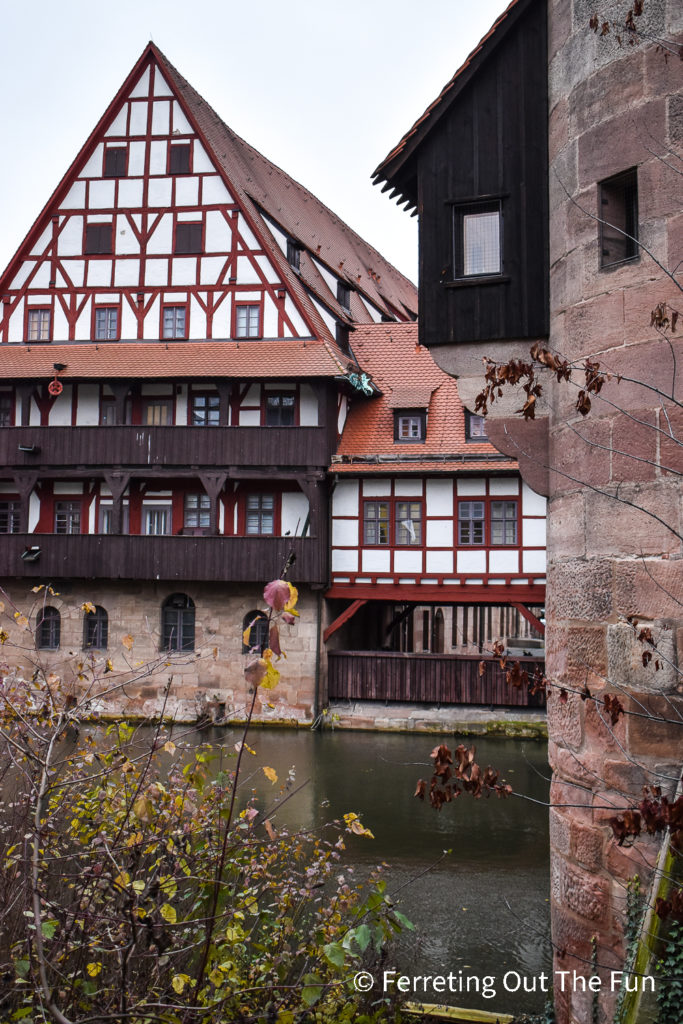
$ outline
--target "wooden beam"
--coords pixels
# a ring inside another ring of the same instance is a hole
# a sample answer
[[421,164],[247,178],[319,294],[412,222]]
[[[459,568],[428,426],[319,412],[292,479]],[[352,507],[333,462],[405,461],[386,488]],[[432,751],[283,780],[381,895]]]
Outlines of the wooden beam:
[[545,636],[545,627],[535,615],[524,605],[518,602],[511,602],[512,606],[519,611],[522,616],[526,619],[539,634],[541,636]]
[[327,640],[365,604],[368,601],[364,599],[362,600],[355,600],[328,626],[323,635],[323,642],[327,642]]
[[400,1008],[407,1013],[423,1016],[435,1017],[439,1019],[454,1022],[454,1024],[499,1024],[512,1024],[514,1017],[505,1013],[468,1009],[436,1004],[426,1004],[406,1002]]

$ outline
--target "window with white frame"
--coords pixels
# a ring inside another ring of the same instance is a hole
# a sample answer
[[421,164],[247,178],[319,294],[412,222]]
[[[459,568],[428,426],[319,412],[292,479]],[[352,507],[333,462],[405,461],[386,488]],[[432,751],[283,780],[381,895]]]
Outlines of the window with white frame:
[[95,340],[116,340],[118,336],[119,312],[118,307],[96,307],[95,312]]
[[10,534],[20,532],[20,503],[17,501],[0,501],[0,534]]
[[237,304],[235,312],[235,332],[237,338],[259,338],[261,335],[260,318],[260,304]]
[[169,535],[171,532],[172,514],[172,508],[170,504],[157,504],[144,506],[144,533],[147,535]]
[[402,409],[394,411],[394,441],[401,443],[420,443],[426,440],[426,411],[422,409]]
[[220,400],[218,394],[201,394],[193,393],[191,400],[191,425],[198,426],[218,426],[220,421]]
[[54,532],[57,534],[79,534],[81,531],[81,503],[74,501],[57,501],[54,507]]
[[27,340],[36,342],[46,341],[50,341],[51,311],[48,309],[29,309],[27,319]]
[[163,307],[163,316],[162,333],[164,339],[185,339],[187,328],[186,305],[173,306],[169,305]]
[[275,498],[273,494],[249,494],[246,499],[246,535],[272,535],[274,531]]
[[209,496],[204,493],[195,493],[193,494],[186,494],[184,500],[184,526],[187,528],[204,528],[210,526],[210,518],[211,504]]

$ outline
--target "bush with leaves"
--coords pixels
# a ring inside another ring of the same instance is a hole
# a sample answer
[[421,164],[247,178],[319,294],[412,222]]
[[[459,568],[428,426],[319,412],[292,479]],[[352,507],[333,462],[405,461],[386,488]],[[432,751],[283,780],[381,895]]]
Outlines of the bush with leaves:
[[[238,789],[249,724],[259,689],[277,685],[280,648],[277,620],[293,621],[297,595],[293,586],[279,579],[266,587],[271,647],[249,660],[245,671],[253,692],[244,732],[227,761],[225,749],[191,743],[160,720],[143,731],[122,723],[103,728],[84,725],[93,695],[123,683],[95,658],[79,669],[81,693],[68,692],[58,675],[43,668],[37,658],[30,679],[8,672],[0,685],[0,758],[4,797],[0,804],[0,1020],[63,1024],[114,1021],[124,1024],[215,1022],[377,1021],[395,1018],[385,1002],[365,1006],[350,985],[354,972],[407,922],[392,907],[378,873],[362,889],[347,883],[340,867],[346,834],[371,835],[354,813],[324,828],[291,832],[273,825],[272,814],[294,790],[291,778],[278,788],[271,807],[258,808],[254,798],[241,800]],[[22,633],[24,653],[29,620],[9,613]],[[279,783],[273,768],[262,769],[275,789]],[[3,644],[13,640],[5,630]]]

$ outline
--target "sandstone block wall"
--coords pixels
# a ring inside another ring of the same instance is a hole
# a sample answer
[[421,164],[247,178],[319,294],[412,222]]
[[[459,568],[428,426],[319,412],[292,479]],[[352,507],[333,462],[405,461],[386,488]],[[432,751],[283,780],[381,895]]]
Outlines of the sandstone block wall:
[[[681,416],[672,399],[683,395],[683,356],[677,334],[666,340],[650,327],[650,312],[660,301],[681,308],[681,292],[643,250],[634,261],[601,270],[598,241],[598,182],[637,166],[639,238],[665,268],[675,269],[683,257],[680,231],[682,112],[683,67],[677,58],[665,59],[650,39],[683,39],[683,8],[666,0],[645,0],[639,46],[619,45],[614,31],[602,38],[588,28],[594,5],[586,0],[549,0],[551,347],[573,361],[589,356],[624,379],[607,383],[585,419],[573,409],[581,376],[570,385],[550,387],[550,475],[547,658],[548,677],[567,689],[567,702],[549,702],[550,761],[554,771],[551,818],[552,916],[557,969],[589,974],[594,936],[604,984],[599,997],[599,1020],[611,1022],[617,993],[610,990],[606,968],[622,968],[627,883],[636,873],[646,885],[659,847],[655,840],[639,840],[631,849],[617,846],[607,819],[639,802],[644,784],[675,790],[683,744],[683,728],[661,721],[681,718],[683,595],[681,469]],[[558,1024],[589,1024],[593,1000],[570,988],[557,994]],[[577,695],[587,685],[593,695],[617,694],[630,713],[612,725],[603,709]],[[648,666],[627,617],[634,616],[651,629],[657,650]],[[624,18],[629,5],[611,2],[599,10],[601,20]]]
[[[53,586],[58,596],[31,593],[27,584],[15,583],[7,588],[5,626],[12,638],[2,649],[4,665],[17,668],[30,678],[38,662],[80,693],[85,683],[78,680],[78,663],[84,664],[86,680],[90,678],[89,663],[94,658],[100,678],[93,691],[93,709],[106,717],[155,715],[161,710],[163,689],[171,678],[166,714],[180,721],[193,721],[206,714],[217,718],[241,719],[252,698],[243,674],[247,658],[242,652],[243,618],[250,611],[266,608],[262,598],[263,587],[189,582],[182,584],[75,581]],[[281,672],[280,684],[272,691],[262,691],[256,707],[256,719],[305,723],[312,721],[315,701],[317,618],[317,597],[308,588],[298,588],[300,617],[294,626],[281,625],[281,644],[288,657],[277,664]],[[166,598],[182,589],[195,603],[195,652],[165,654],[160,651],[161,607]],[[12,603],[34,625],[43,601],[59,610],[61,619],[61,639],[59,651],[36,651],[30,633],[13,623]],[[109,631],[107,651],[83,651],[83,603],[88,601],[107,610]],[[129,681],[124,688],[100,697],[120,671]],[[111,659],[116,674],[101,672],[106,659]],[[129,652],[122,639],[132,635],[133,645]],[[23,652],[14,646],[14,641],[26,646]]]

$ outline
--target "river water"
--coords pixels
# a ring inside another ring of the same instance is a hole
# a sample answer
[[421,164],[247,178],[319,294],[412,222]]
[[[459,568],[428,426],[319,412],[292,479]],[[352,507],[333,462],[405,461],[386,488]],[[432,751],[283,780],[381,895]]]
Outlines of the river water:
[[[413,796],[417,778],[430,775],[429,753],[438,740],[426,735],[253,729],[248,742],[257,754],[246,759],[242,786],[245,797],[255,789],[260,807],[269,806],[277,788],[267,782],[260,766],[269,765],[282,781],[294,766],[297,785],[309,780],[303,789],[281,807],[273,821],[291,828],[320,825],[353,810],[375,835],[374,841],[353,837],[347,844],[348,857],[362,876],[377,863],[386,862],[387,892],[394,893],[397,906],[416,926],[416,933],[403,933],[389,965],[411,976],[454,975],[441,995],[427,982],[427,991],[413,990],[406,998],[509,1013],[540,1012],[545,1001],[539,976],[550,973],[549,916],[549,857],[547,801],[549,787],[546,745],[539,742],[497,739],[463,742],[476,745],[479,765],[493,764],[514,790],[541,803],[519,798],[474,800],[466,794],[437,812]],[[233,750],[239,732],[214,728],[202,734],[201,739]],[[460,740],[453,738],[448,743],[452,750]],[[538,991],[524,993],[524,985]]]

